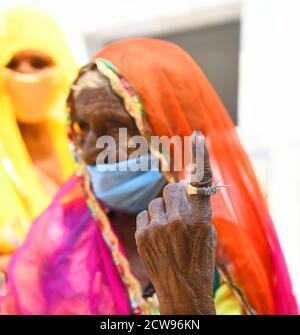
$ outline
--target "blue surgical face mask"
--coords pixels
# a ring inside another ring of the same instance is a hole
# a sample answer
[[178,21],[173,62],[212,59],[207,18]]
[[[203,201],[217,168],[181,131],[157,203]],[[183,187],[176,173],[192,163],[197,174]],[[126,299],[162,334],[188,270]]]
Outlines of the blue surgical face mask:
[[[133,214],[136,214],[143,210],[147,209],[149,202],[158,196],[165,184],[165,180],[161,172],[157,168],[149,171],[132,171],[132,168],[136,170],[136,158],[133,159],[112,164],[98,164],[95,166],[87,165],[87,169],[89,173],[93,191],[97,199],[101,200],[111,208]],[[150,164],[150,160],[148,155],[139,157],[140,166],[148,167]]]

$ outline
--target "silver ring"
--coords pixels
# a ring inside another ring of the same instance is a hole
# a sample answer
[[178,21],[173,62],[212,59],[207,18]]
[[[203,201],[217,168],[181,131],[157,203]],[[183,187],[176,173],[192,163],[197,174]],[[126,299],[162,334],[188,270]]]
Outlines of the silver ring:
[[187,194],[191,195],[195,195],[210,196],[214,195],[221,189],[229,187],[229,185],[219,185],[216,183],[210,186],[206,187],[195,187],[189,183],[187,185],[186,191],[187,189]]

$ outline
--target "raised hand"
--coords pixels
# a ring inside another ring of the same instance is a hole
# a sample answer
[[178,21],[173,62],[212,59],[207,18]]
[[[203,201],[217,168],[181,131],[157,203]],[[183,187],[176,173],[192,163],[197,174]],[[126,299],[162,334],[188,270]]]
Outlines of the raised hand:
[[[215,231],[212,225],[212,217],[210,197],[198,194],[188,195],[183,183],[167,184],[163,191],[163,197],[155,199],[149,203],[148,210],[140,213],[137,218],[136,242],[139,253],[147,273],[155,288],[160,305],[161,314],[216,314],[213,299],[213,280],[215,264]],[[203,160],[195,159],[199,146],[194,145],[204,137],[194,132],[193,151],[194,172],[191,181],[194,187],[206,187],[211,186],[212,176],[208,152],[206,146],[202,146]]]

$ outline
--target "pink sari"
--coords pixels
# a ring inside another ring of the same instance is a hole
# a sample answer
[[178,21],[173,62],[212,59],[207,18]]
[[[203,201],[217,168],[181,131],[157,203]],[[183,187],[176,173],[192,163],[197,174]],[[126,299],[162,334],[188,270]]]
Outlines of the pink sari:
[[78,177],[73,176],[61,189],[50,206],[34,223],[26,241],[13,258],[8,271],[8,294],[1,305],[0,314],[126,314],[131,314],[127,292],[114,265],[111,254],[91,216],[86,205],[83,191]]

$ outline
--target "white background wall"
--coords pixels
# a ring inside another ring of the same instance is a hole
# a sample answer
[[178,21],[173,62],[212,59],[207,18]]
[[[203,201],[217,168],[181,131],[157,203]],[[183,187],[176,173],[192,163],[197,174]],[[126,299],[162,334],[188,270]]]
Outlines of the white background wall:
[[240,68],[240,98],[239,109],[240,131],[245,144],[256,166],[268,198],[268,202],[271,212],[288,264],[298,299],[300,302],[300,136],[300,0],[247,0],[242,12],[242,26]]

